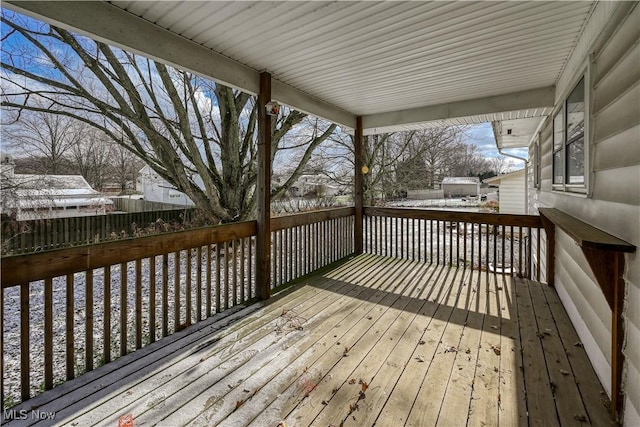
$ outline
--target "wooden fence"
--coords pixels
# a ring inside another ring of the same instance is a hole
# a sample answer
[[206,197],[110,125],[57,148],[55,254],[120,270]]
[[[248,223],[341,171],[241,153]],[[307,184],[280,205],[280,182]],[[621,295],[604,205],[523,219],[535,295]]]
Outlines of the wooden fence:
[[192,209],[193,207],[174,204],[149,201],[148,200],[134,199],[123,197],[114,197],[110,199],[114,202],[114,209],[118,211],[129,212],[145,212],[160,211],[179,210],[183,211]]
[[194,218],[194,209],[185,210],[168,210],[148,212],[124,213],[118,213],[95,216],[43,219],[23,221],[2,220],[2,234],[1,255],[7,255],[34,252],[95,243],[128,237],[132,237],[179,229],[188,224]]

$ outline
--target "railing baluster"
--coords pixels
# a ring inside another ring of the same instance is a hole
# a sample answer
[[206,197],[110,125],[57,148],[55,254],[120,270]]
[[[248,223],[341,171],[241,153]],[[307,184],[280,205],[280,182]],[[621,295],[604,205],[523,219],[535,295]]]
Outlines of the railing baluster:
[[155,342],[156,338],[156,256],[149,257],[149,327],[150,343]]
[[181,254],[179,250],[174,253],[174,332],[180,331],[181,320],[180,322],[181,314],[181,303],[180,299],[181,293],[181,283],[180,279],[181,273]]
[[522,246],[523,242],[522,235],[522,227],[518,227],[519,241],[518,243],[519,247],[519,254],[518,252],[519,264],[518,268],[519,270],[519,275],[520,277],[524,277],[523,267],[522,254]]
[[120,356],[124,356],[127,352],[127,325],[128,323],[127,308],[128,288],[127,290],[128,280],[127,263],[121,263],[120,266],[121,279],[120,286]]
[[537,260],[536,265],[536,279],[537,281],[541,281],[540,273],[541,269],[541,247],[540,249],[541,243],[541,230],[539,227],[537,230],[537,241],[536,256]]
[[211,246],[209,243],[206,247],[206,264],[207,262],[206,271],[206,316],[209,317],[212,315],[212,265]]
[[240,245],[240,298],[242,303],[246,301],[245,290],[246,283],[245,280],[245,248],[246,238],[239,239]]
[[249,294],[249,298],[253,298],[256,294],[253,284],[253,270],[254,262],[253,241],[254,237],[248,237],[248,272]]
[[234,307],[238,302],[238,270],[237,266],[238,258],[238,240],[234,240],[230,242],[232,246],[232,283],[233,293],[232,293],[233,303]]
[[86,291],[85,292],[85,316],[86,320],[85,329],[85,369],[87,372],[93,370],[93,333],[94,325],[93,321],[94,295],[94,289],[93,270],[89,269],[86,273],[85,280]]
[[224,290],[225,288],[224,297],[225,295],[224,302],[224,308],[227,309],[229,308],[229,301],[231,293],[230,290],[229,264],[229,242],[225,240],[224,245]]
[[221,256],[220,249],[220,242],[215,247],[215,256],[216,282],[215,280],[216,286],[216,312],[222,312],[222,297],[221,274],[221,264],[220,260]]
[[188,248],[186,252],[186,276],[185,299],[185,325],[187,326],[191,325],[192,321],[192,280],[191,276],[192,270],[192,248]]
[[[21,400],[24,401],[30,399],[30,299],[29,297],[30,287],[28,283],[24,283],[20,285],[20,331],[21,385]],[[2,355],[4,359],[4,352]]]
[[75,363],[74,356],[74,276],[73,273],[66,275],[66,379],[69,380],[75,378],[74,367]]
[[135,314],[136,334],[135,338],[136,344],[136,349],[142,348],[142,305],[142,296],[143,292],[142,285],[142,259],[135,259]]
[[104,302],[103,307],[104,311],[103,316],[103,358],[105,364],[111,362],[111,265],[104,268],[103,279],[103,288],[104,286],[103,297]]
[[46,278],[44,282],[44,368],[45,390],[49,390],[53,388],[53,282],[52,278]]
[[531,266],[532,260],[532,236],[531,227],[527,227],[527,232],[528,242],[526,246],[527,250],[527,259],[526,263],[527,267],[527,278],[530,279],[532,278],[532,270]]
[[162,286],[162,327],[162,336],[165,337],[169,335],[168,330],[168,318],[169,306],[168,302],[169,296],[169,284],[168,276],[169,258],[169,254],[165,253],[163,256]]
[[196,269],[196,285],[197,283],[196,292],[196,321],[198,322],[202,320],[202,246],[198,246],[196,253],[197,260]]

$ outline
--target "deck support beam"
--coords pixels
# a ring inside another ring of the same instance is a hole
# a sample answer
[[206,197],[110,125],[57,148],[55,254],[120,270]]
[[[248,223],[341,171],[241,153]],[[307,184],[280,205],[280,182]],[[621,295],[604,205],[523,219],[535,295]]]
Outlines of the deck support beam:
[[354,177],[354,195],[355,215],[354,238],[354,250],[356,254],[361,254],[363,251],[363,200],[364,172],[363,165],[363,125],[362,116],[356,117],[356,126],[354,138],[354,162],[355,166]]
[[257,146],[258,156],[256,191],[257,191],[257,224],[256,247],[256,289],[257,297],[262,300],[268,299],[271,293],[270,270],[271,253],[270,249],[271,241],[270,207],[271,177],[271,149],[272,123],[271,116],[267,114],[267,105],[271,100],[271,75],[263,71],[260,75],[260,83],[258,97],[258,142]]

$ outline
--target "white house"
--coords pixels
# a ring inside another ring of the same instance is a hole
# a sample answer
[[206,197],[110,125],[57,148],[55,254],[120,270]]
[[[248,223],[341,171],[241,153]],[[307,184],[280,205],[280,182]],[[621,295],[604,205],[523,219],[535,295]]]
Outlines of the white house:
[[454,197],[461,196],[475,196],[479,195],[480,189],[480,182],[478,177],[445,177],[442,182],[442,188],[445,196],[450,196]]
[[[136,190],[144,195],[144,200],[177,205],[182,206],[194,206],[193,201],[187,196],[157,174],[150,166],[146,165],[139,171],[136,186]],[[196,183],[199,183],[203,188],[202,180],[196,176]]]
[[[301,174],[288,190],[289,194],[294,197],[299,197],[311,195],[319,197],[329,196],[333,196],[337,195],[341,192],[341,188],[333,181],[325,175],[317,174]],[[277,185],[279,178],[274,176],[274,181]]]
[[2,167],[3,192],[0,213],[14,215],[17,220],[23,220],[102,215],[112,208],[113,202],[92,188],[81,175],[52,175],[14,174],[14,162],[9,155],[3,155],[1,159]]
[[498,185],[499,213],[516,214],[525,214],[527,210],[526,201],[525,170],[522,169],[514,172],[501,175],[484,180],[483,183]]

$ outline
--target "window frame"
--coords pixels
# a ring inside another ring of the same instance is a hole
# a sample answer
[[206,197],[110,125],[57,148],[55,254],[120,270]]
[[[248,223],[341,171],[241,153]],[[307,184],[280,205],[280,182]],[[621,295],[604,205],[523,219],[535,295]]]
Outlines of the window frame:
[[541,142],[540,144],[541,137],[540,133],[537,133],[533,148],[533,184],[535,189],[541,189]]
[[[592,120],[591,113],[591,87],[592,89],[590,68],[588,65],[583,68],[581,73],[578,73],[565,90],[561,98],[562,102],[556,106],[551,116],[552,120],[552,142],[551,146],[552,186],[553,191],[583,195],[590,195],[591,169],[590,153]],[[569,97],[579,85],[582,79],[584,82],[584,117],[583,134],[584,176],[583,183],[569,183],[569,172],[567,156],[568,146],[575,142],[567,140],[568,116],[567,104]],[[560,148],[556,151],[556,139],[555,118],[562,113],[563,126],[562,127],[562,143]],[[557,153],[561,154],[560,162],[562,166],[562,182],[555,182],[556,176],[556,166],[555,157]]]

